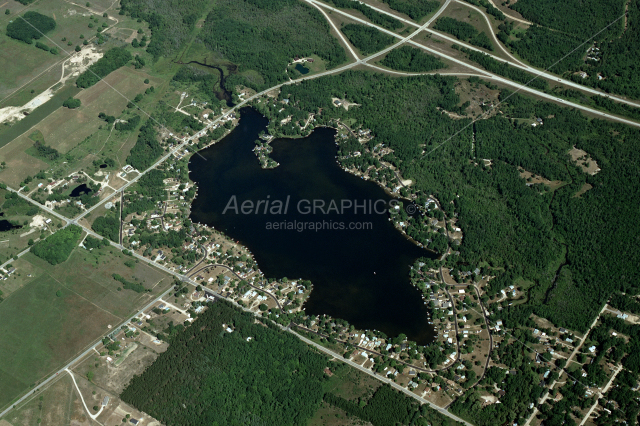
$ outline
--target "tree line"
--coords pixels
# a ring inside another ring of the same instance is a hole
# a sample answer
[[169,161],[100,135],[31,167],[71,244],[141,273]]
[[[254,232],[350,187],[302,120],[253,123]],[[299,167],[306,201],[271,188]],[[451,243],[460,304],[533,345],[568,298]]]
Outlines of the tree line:
[[347,0],[329,0],[330,3],[339,8],[350,9],[356,10],[360,12],[365,16],[373,23],[390,30],[395,30],[403,27],[403,24],[398,20],[388,15],[380,13],[368,6],[357,1]]
[[439,58],[426,53],[420,49],[405,45],[404,45],[399,48],[394,49],[386,55],[384,59],[380,63],[383,65],[396,70],[411,72],[426,72],[438,69],[447,68],[447,65],[442,62]]
[[102,58],[92,65],[77,78],[76,83],[77,87],[82,88],[87,88],[97,83],[101,79],[117,69],[125,65],[132,60],[132,55],[125,49],[121,47],[114,47],[105,52]]

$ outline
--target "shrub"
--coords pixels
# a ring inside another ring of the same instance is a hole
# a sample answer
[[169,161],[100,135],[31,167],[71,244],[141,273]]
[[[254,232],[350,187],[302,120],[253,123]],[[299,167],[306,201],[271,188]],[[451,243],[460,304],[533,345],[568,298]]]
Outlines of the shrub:
[[76,98],[69,97],[68,99],[63,102],[63,107],[70,108],[68,109],[73,109],[77,108],[81,106],[81,101],[78,99],[74,99]]

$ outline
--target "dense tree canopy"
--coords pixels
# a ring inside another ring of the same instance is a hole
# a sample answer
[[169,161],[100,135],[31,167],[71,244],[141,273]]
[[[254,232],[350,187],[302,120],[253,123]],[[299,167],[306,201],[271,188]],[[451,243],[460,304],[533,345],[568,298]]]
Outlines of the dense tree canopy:
[[132,56],[126,49],[119,47],[114,47],[105,52],[104,56],[91,66],[84,72],[80,75],[76,81],[76,85],[81,88],[87,88],[97,83],[102,78],[119,68],[125,65],[132,60]]
[[150,2],[145,0],[122,0],[120,4],[123,12],[129,12],[133,18],[139,18],[148,22],[152,35],[147,51],[157,59],[161,56],[169,55],[180,49],[189,38],[197,22],[209,8],[212,2],[208,0],[159,0]]
[[56,27],[56,23],[54,19],[45,15],[33,11],[29,11],[17,18],[12,22],[7,25],[6,34],[10,37],[31,44],[35,38],[35,40],[40,39],[43,35],[52,30]]
[[391,36],[383,33],[372,27],[360,24],[348,24],[340,28],[341,30],[352,44],[359,49],[362,54],[367,55],[372,54],[383,49],[394,42],[394,38]]
[[151,415],[167,425],[242,424],[303,425],[315,412],[322,398],[321,384],[327,360],[294,336],[278,329],[268,321],[266,327],[256,322],[253,315],[238,310],[225,301],[215,301],[194,323],[172,337],[169,348],[141,375],[133,378],[121,396],[124,401]]
[[380,13],[364,4],[357,1],[347,0],[328,0],[335,6],[341,8],[357,10],[363,14],[373,23],[391,30],[395,30],[403,27],[403,24],[398,20],[388,15]]
[[129,155],[126,160],[129,165],[141,171],[145,170],[155,162],[163,152],[163,150],[157,140],[157,133],[154,128],[152,120],[150,118],[140,129],[136,143],[131,150]]
[[427,15],[435,11],[440,7],[440,3],[435,0],[382,0],[383,2],[388,4],[390,8],[407,15],[413,19],[418,21]]
[[493,51],[494,49],[492,42],[484,32],[480,32],[471,24],[448,17],[440,17],[436,22],[434,29],[448,33],[453,35],[460,40],[467,41],[471,44]]
[[305,3],[294,0],[222,0],[217,2],[207,18],[199,37],[210,50],[238,65],[238,72],[226,78],[229,87],[241,84],[260,90],[274,85],[287,79],[286,66],[296,57],[320,56],[328,69],[347,60],[344,50],[330,32],[329,25],[319,11]]
[[431,55],[426,53],[420,49],[405,45],[393,50],[381,61],[381,64],[390,68],[397,70],[411,72],[425,72],[448,67],[441,60]]
[[97,233],[115,242],[119,242],[120,222],[118,219],[112,216],[98,216],[94,221],[92,225],[92,229]]
[[70,225],[65,228],[58,231],[44,239],[34,244],[31,248],[31,252],[35,255],[45,260],[53,265],[65,262],[77,244],[82,232],[81,228],[75,225]]

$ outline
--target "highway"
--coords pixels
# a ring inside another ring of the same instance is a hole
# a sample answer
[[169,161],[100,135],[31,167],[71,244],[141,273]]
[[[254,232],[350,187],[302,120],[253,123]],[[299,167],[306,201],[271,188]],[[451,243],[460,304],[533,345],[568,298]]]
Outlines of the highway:
[[[412,40],[418,34],[423,31],[431,31],[427,28],[453,0],[449,0],[423,25],[406,37],[401,36],[371,23],[315,0],[305,0],[306,2],[346,16],[353,20],[372,27],[400,39],[397,43],[379,52],[364,58],[358,58],[354,51],[349,47],[355,62],[324,72],[282,83],[257,93],[242,101],[205,127],[204,132],[219,123],[230,114],[269,92],[291,84],[339,73],[361,65],[371,66],[380,70],[380,68],[366,63],[383,55],[403,44],[408,43],[471,69],[480,76],[507,85],[517,87],[519,91],[525,92],[606,118],[640,128],[639,123],[589,108],[582,105],[563,100],[506,79],[434,50]],[[65,222],[66,226],[73,224],[80,226],[90,235],[102,239],[102,237],[83,225],[79,224],[80,220],[102,206],[115,195],[123,193],[126,189],[138,181],[143,175],[160,165],[174,154],[188,146],[196,137],[195,135],[184,139],[178,146],[164,155],[151,166],[103,200],[85,211],[74,219],[69,219],[27,197],[19,191],[8,188],[11,192],[16,192],[23,198]],[[135,257],[193,286],[197,285],[186,276],[133,252]],[[75,358],[57,372],[39,384],[37,388],[41,388],[83,358],[91,351],[100,344],[99,340]],[[529,71],[544,77],[560,80],[563,84],[600,95],[602,93],[568,81],[563,81],[553,76],[529,67],[524,67]],[[424,403],[428,403],[444,414],[468,425],[470,424],[394,383],[390,384]],[[171,292],[170,288],[122,324],[127,322],[152,306],[159,300]],[[0,418],[8,413],[13,407],[28,398],[36,389],[19,398],[13,405],[0,413]],[[387,383],[388,379],[376,375],[352,362],[351,365],[360,369]],[[327,350],[299,335],[302,340],[326,353]],[[636,106],[640,105],[629,101],[610,96],[614,100]],[[111,245],[121,250],[125,248],[121,245],[112,241]],[[452,75],[469,75],[469,73],[452,73]],[[391,15],[404,22],[411,22],[393,15]],[[214,293],[216,297],[223,298],[218,294]],[[24,250],[20,256],[29,250]],[[522,67],[521,65],[511,64],[515,66]],[[416,23],[410,23],[417,27]]]
[[[617,96],[608,94],[590,87],[564,79],[559,76],[525,64],[519,61],[510,53],[506,52],[511,57],[509,61],[472,45],[441,32],[420,26],[413,21],[406,19],[384,10],[364,3],[367,6],[378,12],[392,17],[408,25],[415,27],[421,27],[420,31],[424,30],[443,39],[455,44],[462,45],[467,48],[487,55],[501,62],[506,62],[515,67],[531,73],[537,76],[551,80],[587,93],[603,96],[615,101],[636,107],[640,107],[640,102],[630,100]],[[400,37],[399,35],[367,21],[355,17],[349,13],[316,0],[305,0],[305,1],[316,4],[364,24],[374,27],[379,30],[396,37]],[[478,8],[463,1],[457,0],[451,0],[476,10],[486,19],[486,15]],[[451,56],[438,52],[436,54],[447,59],[452,60]],[[449,5],[450,1],[447,1],[437,12],[441,12]],[[430,24],[440,13],[436,13],[426,24]],[[500,42],[498,43],[500,48],[504,50]]]
[[[368,65],[367,61],[387,52],[405,42],[440,57],[468,68],[488,79],[510,86],[517,88],[517,91],[526,92],[544,99],[580,110],[594,114],[600,117],[619,122],[635,127],[640,128],[640,123],[635,121],[607,113],[548,94],[515,82],[482,69],[428,47],[411,39],[417,32],[412,33],[409,37],[403,37],[391,31],[362,19],[356,17],[339,9],[327,5],[316,0],[305,0],[306,2],[316,4],[342,15],[362,24],[378,29],[378,30],[401,40],[401,41],[387,48],[382,51],[360,60],[352,64],[339,68],[340,71],[359,65]],[[320,74],[292,81],[284,84],[289,84],[303,80],[320,76]],[[530,69],[537,75],[543,76],[544,73],[532,68]],[[586,87],[572,83],[580,89],[586,89]],[[555,76],[550,76],[557,81],[561,79]],[[601,93],[592,89],[594,93],[601,95]],[[628,101],[624,100],[625,103],[636,105]],[[448,0],[443,7],[443,8],[452,0]],[[416,31],[422,31],[423,25]],[[504,59],[495,57],[504,63]],[[459,73],[462,75],[468,75],[468,73]],[[618,99],[610,96],[611,99],[616,100]],[[452,75],[457,75],[457,73],[452,73]],[[533,81],[535,76],[531,76]],[[438,16],[436,14],[432,19]],[[455,41],[460,44],[458,40]]]
[[467,426],[473,426],[472,424],[456,416],[445,409],[436,405],[405,388],[401,386],[389,379],[381,375],[375,373],[350,360],[345,358],[318,344],[305,337],[291,331],[296,336],[309,345],[314,347],[318,350],[336,359],[345,363],[358,370],[371,376],[384,383],[388,384],[394,388],[416,399],[422,403],[427,404],[432,408],[442,414],[450,418]]

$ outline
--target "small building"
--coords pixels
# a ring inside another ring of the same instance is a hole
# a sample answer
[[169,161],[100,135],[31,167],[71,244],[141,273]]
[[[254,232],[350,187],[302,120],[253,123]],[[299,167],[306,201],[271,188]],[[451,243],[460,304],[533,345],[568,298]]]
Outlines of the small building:
[[132,425],[137,425],[139,422],[140,421],[134,418],[130,418],[130,423],[134,424]]
[[102,406],[107,406],[108,403],[110,398],[108,397],[110,396],[105,396],[102,402]]

